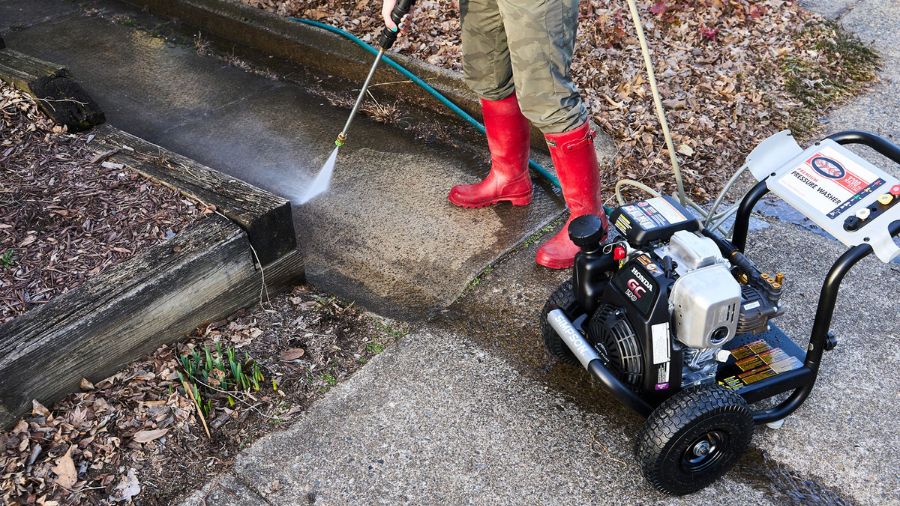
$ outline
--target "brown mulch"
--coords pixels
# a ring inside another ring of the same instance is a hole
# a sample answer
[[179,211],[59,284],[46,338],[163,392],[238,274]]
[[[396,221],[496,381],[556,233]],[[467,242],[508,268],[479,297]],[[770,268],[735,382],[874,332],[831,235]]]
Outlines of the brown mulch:
[[171,238],[202,216],[202,211],[176,191],[155,183],[119,165],[97,160],[87,145],[93,137],[90,133],[68,134],[63,127],[54,125],[38,108],[29,96],[0,82],[0,324],[79,285],[85,280],[153,245]]
[[[758,142],[781,129],[791,128],[799,138],[809,137],[821,130],[817,119],[830,107],[856,93],[874,78],[878,57],[858,41],[820,17],[802,9],[797,0],[642,0],[638,1],[676,148],[682,161],[687,186],[702,201],[715,194]],[[572,68],[574,77],[593,114],[594,121],[617,141],[618,154],[612,164],[604,169],[609,186],[622,176],[671,190],[671,168],[650,95],[637,40],[625,0],[582,0],[578,39]],[[432,64],[455,70],[461,70],[458,10],[453,0],[425,0],[418,2],[394,50],[416,56]],[[368,0],[239,0],[282,15],[310,18],[339,26],[371,42],[381,27],[380,2]]]
[[[97,382],[82,381],[82,392],[70,395],[49,409],[35,402],[33,412],[8,431],[0,433],[0,504],[104,504],[130,500],[137,504],[167,505],[229,468],[238,451],[259,437],[289,423],[314,401],[408,331],[406,326],[356,309],[351,305],[301,286],[270,301],[198,330],[192,338],[180,343],[164,346],[112,376]],[[207,439],[192,401],[180,386],[178,357],[217,344],[236,347],[240,355],[247,354],[260,364],[265,380],[259,392],[233,393],[234,406],[219,401],[207,421],[213,438]],[[274,379],[277,391],[270,386]]]

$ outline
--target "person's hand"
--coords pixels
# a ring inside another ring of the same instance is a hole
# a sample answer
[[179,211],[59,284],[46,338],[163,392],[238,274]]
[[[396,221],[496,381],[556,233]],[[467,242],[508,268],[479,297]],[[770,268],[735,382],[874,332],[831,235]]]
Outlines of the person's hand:
[[396,24],[391,18],[391,13],[395,6],[397,0],[383,0],[382,15],[386,26],[391,30],[396,32],[398,28]]

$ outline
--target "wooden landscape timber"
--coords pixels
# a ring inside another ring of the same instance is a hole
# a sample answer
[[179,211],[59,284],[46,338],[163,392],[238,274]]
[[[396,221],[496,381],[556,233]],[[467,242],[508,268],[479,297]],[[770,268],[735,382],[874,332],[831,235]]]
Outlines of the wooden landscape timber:
[[105,122],[105,115],[97,104],[90,96],[72,77],[68,70],[64,67],[6,48],[0,38],[0,79],[34,97],[42,111],[59,124],[64,125],[72,132],[82,131]]
[[[257,302],[261,295],[263,273],[252,257],[246,232],[230,221],[216,214],[207,217],[174,238],[122,263],[71,291],[0,326],[0,427],[7,427],[31,408],[32,398],[48,406],[70,392],[77,391],[82,378],[99,381],[133,360],[165,343],[178,340],[202,324],[221,319],[239,309]],[[299,252],[293,251],[264,268],[266,286],[273,291],[289,287],[302,276],[303,262]]]
[[246,231],[250,242],[263,265],[267,265],[286,254],[294,252],[297,248],[291,205],[289,201],[242,181],[202,165],[197,162],[105,124],[96,130],[96,137],[88,146],[104,159],[116,163],[121,163],[153,180],[178,190],[205,203],[210,204]]
[[[78,390],[82,378],[98,381],[162,344],[178,340],[204,323],[222,319],[237,310],[258,303],[264,293],[281,291],[304,279],[303,255],[298,251],[290,203],[284,199],[107,125],[98,128],[88,145],[97,153],[93,161],[118,163],[215,208],[216,212],[187,228],[171,240],[152,247],[42,305],[0,326],[0,428],[8,427],[31,408],[32,399],[50,405],[67,394]],[[0,78],[38,99],[42,107],[54,105],[48,113],[55,121],[61,112],[58,103],[40,99],[43,85],[34,83],[50,76],[49,83],[64,78],[80,89],[64,68],[6,49],[0,50]],[[93,101],[78,101],[72,118],[96,119],[89,106]]]

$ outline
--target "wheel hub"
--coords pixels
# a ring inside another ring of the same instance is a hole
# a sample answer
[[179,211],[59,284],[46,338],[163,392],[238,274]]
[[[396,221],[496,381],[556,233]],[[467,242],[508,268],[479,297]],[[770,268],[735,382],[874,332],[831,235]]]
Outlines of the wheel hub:
[[694,445],[693,452],[695,456],[701,457],[706,456],[710,452],[711,446],[710,442],[706,440],[702,440]]
[[702,435],[689,445],[686,448],[682,457],[682,464],[685,469],[692,472],[699,472],[705,470],[714,464],[723,457],[727,437],[725,433],[717,430],[706,433]]

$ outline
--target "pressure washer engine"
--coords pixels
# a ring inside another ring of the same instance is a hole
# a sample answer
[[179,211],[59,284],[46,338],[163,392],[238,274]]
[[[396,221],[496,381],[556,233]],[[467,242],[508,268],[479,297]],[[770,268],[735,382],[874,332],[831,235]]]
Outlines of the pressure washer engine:
[[[705,227],[677,198],[660,196],[619,206],[609,217],[610,231],[597,216],[580,216],[569,225],[569,236],[580,247],[570,280],[559,287],[545,305],[541,320],[544,343],[549,352],[565,362],[580,363],[620,400],[648,418],[638,439],[637,456],[646,479],[661,491],[679,495],[699,490],[726,473],[750,443],[754,424],[778,424],[804,402],[813,387],[823,352],[834,348],[838,342],[829,329],[839,286],[848,269],[872,252],[885,263],[900,257],[900,181],[845,148],[843,144],[862,142],[900,165],[900,148],[879,137],[863,132],[843,132],[803,150],[786,131],[763,142],[747,159],[747,168],[759,181],[739,203],[731,240]],[[760,198],[770,191],[850,248],[833,265],[823,285],[809,345],[803,350],[772,322],[784,312],[779,303],[785,284],[784,274],[761,272],[744,253],[751,211]],[[787,397],[767,409],[755,410],[750,404],[790,392]]]

